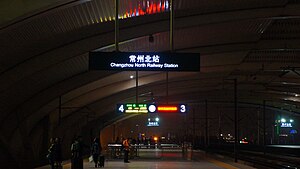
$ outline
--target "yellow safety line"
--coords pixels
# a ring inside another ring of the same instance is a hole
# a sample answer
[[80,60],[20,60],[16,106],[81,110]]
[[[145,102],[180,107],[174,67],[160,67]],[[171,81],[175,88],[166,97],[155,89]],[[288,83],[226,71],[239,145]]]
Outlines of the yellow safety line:
[[240,169],[238,168],[223,162],[213,159],[205,157],[204,157],[206,161],[212,162],[213,163],[218,166],[222,167],[226,169]]

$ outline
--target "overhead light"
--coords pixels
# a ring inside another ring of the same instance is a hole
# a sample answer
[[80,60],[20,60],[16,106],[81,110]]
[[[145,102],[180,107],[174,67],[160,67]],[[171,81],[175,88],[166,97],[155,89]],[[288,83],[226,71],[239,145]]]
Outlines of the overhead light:
[[130,75],[130,79],[133,79],[135,77],[132,75]]
[[296,94],[295,93],[295,97],[298,97],[300,95]]

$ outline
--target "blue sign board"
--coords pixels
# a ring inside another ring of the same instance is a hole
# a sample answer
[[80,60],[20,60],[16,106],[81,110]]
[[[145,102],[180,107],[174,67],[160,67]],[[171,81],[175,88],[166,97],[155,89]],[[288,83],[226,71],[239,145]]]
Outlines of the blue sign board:
[[148,121],[147,126],[150,127],[158,127],[159,126],[159,122],[155,121]]
[[281,127],[286,128],[291,128],[292,126],[292,124],[290,123],[282,122],[281,125]]
[[194,53],[163,53],[141,52],[89,52],[89,70],[110,70],[133,71],[200,71],[200,54]]

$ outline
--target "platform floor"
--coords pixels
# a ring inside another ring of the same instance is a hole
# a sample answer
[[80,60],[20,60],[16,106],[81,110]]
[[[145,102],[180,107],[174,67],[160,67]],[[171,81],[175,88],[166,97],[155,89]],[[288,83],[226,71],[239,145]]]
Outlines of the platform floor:
[[[182,153],[169,151],[168,152],[154,151],[149,151],[149,150],[145,152],[141,152],[142,157],[140,158],[131,159],[129,163],[124,163],[122,159],[109,159],[105,161],[105,167],[103,168],[110,169],[254,169],[254,168],[244,165],[232,162],[232,161],[225,162],[220,160],[217,160],[211,157],[206,156],[205,153],[197,152],[193,152],[195,158],[191,158],[190,152],[183,156]],[[93,162],[88,162],[86,158],[84,161],[84,169],[88,169],[95,168]],[[71,167],[70,162],[66,161],[63,166],[63,169],[70,169]],[[49,165],[41,167],[35,169],[50,169]]]

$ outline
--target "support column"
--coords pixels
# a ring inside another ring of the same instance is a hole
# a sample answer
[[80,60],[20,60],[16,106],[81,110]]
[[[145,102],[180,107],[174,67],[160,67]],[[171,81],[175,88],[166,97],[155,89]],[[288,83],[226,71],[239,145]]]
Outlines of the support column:
[[195,108],[193,108],[193,116],[192,120],[193,118],[192,124],[193,122],[193,146],[195,149],[195,137],[196,139],[195,135],[196,131],[195,126]]
[[176,0],[170,0],[170,51],[172,52],[174,49],[174,38],[173,40],[174,36],[174,1]]
[[59,108],[58,121],[58,126],[62,125],[61,124],[61,117],[62,103],[62,98],[63,97],[59,96]]
[[115,142],[116,140],[116,124],[113,124],[113,138],[112,142]]
[[208,103],[206,99],[205,101],[205,127],[206,125],[205,130],[205,147],[208,148]]
[[266,153],[266,102],[264,99],[263,104],[263,142],[264,156]]
[[237,102],[237,79],[234,79],[234,120],[235,136],[234,152],[235,160],[236,163],[238,160],[238,142],[239,138],[238,123],[238,117]]
[[[218,126],[218,131],[219,137],[218,135],[219,139],[221,136],[222,131],[221,130],[221,112],[219,112],[219,116],[218,121],[219,125]],[[220,138],[219,141],[219,146],[221,144],[221,140]],[[223,137],[223,136],[222,135],[222,137]]]
[[117,53],[119,50],[119,16],[118,18],[119,10],[119,0],[115,0],[115,49]]
[[[169,34],[170,38],[170,52],[173,52],[174,48],[174,1],[176,0],[170,0],[170,36]],[[169,73],[170,72],[166,71],[166,101],[168,105],[169,99]]]
[[260,110],[258,110],[257,113],[257,124],[258,122],[257,127],[257,145],[260,146],[260,131],[261,133],[260,128]]
[[136,71],[136,103],[137,105],[139,100],[137,99],[139,99],[138,96],[138,71]]

